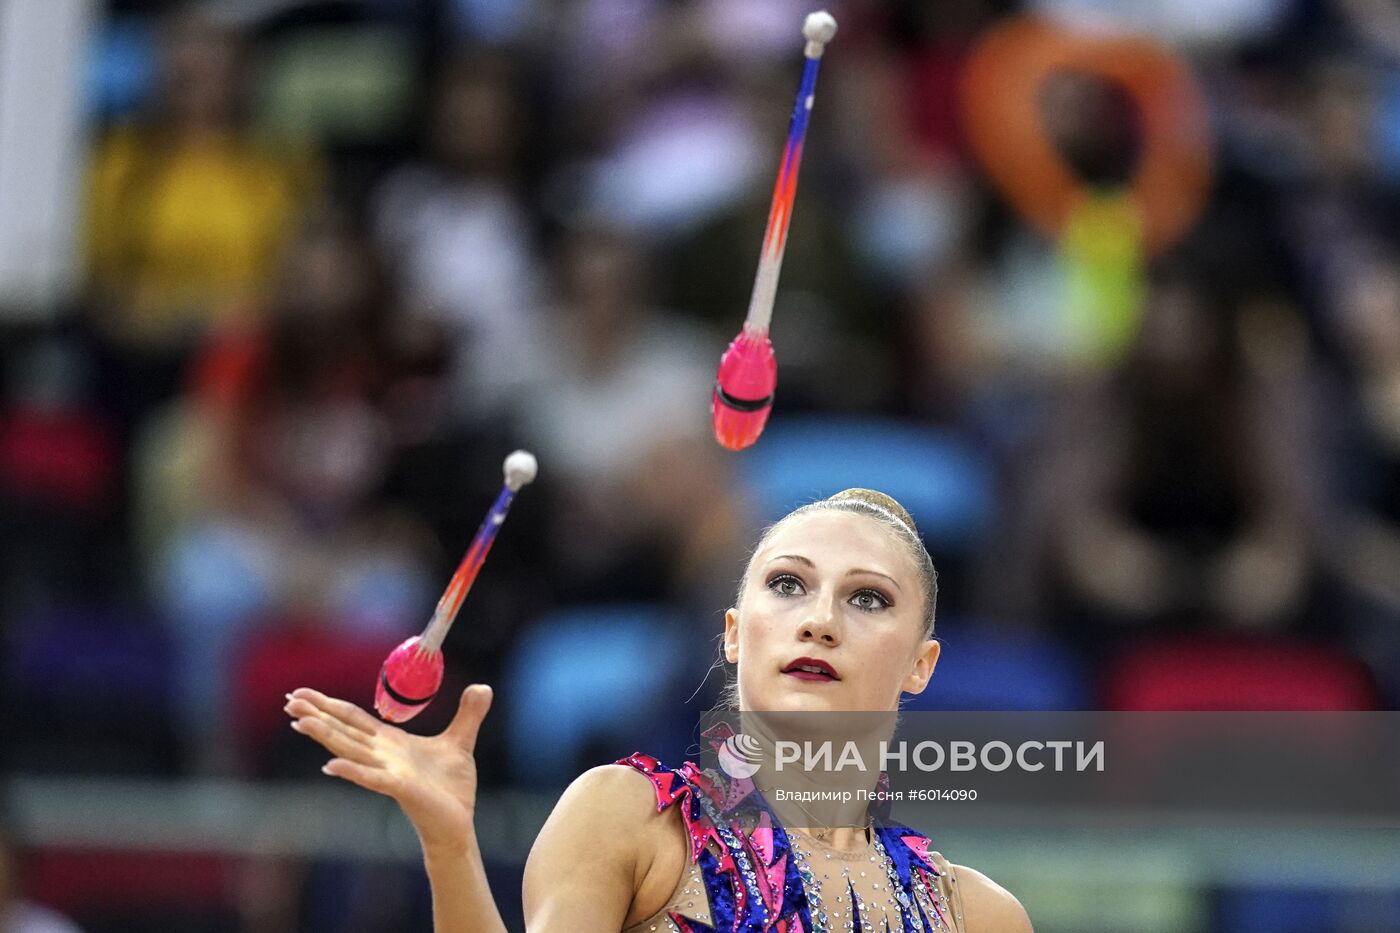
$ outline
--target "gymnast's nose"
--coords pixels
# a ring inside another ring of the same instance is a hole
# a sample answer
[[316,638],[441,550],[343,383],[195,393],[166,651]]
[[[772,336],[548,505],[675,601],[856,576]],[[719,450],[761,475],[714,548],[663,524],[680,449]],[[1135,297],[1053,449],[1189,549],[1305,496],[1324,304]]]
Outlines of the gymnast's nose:
[[812,612],[802,621],[799,636],[800,641],[813,641],[828,647],[837,647],[841,642],[841,624],[840,615],[831,599],[814,600]]

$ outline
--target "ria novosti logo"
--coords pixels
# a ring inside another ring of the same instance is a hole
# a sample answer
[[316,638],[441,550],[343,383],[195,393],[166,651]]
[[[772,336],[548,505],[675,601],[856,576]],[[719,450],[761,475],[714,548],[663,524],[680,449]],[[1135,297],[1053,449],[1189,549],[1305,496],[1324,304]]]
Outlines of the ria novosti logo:
[[757,738],[741,733],[736,733],[725,740],[717,751],[719,767],[733,779],[746,779],[752,777],[761,767],[761,746]]

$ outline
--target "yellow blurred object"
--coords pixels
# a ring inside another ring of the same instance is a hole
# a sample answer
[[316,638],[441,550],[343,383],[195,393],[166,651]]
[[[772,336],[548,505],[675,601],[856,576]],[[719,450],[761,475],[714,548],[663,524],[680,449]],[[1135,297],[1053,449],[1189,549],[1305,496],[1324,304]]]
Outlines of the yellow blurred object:
[[319,178],[319,165],[310,156],[285,154],[230,135],[187,140],[162,138],[159,133],[127,129],[115,131],[98,149],[91,168],[87,222],[88,278],[104,308],[118,315],[104,323],[130,343],[152,347],[166,345],[202,331],[211,321],[236,306],[249,306],[269,284],[284,245]]
[[1120,361],[1138,333],[1146,291],[1145,272],[1146,258],[1143,221],[1134,199],[1125,191],[1085,191],[1069,213],[1059,246],[1065,286],[1065,313],[1071,357],[1093,369]]

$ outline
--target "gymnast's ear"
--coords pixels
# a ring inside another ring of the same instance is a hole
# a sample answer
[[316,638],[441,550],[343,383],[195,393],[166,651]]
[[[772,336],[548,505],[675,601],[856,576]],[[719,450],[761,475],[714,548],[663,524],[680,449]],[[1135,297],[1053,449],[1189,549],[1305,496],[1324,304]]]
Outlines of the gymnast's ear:
[[725,626],[723,638],[723,652],[726,663],[737,664],[739,655],[738,626],[739,618],[736,608],[731,607],[725,614]]
[[906,677],[901,687],[901,693],[919,694],[924,691],[932,677],[941,653],[941,642],[933,638],[929,638],[922,641],[916,653],[911,671]]

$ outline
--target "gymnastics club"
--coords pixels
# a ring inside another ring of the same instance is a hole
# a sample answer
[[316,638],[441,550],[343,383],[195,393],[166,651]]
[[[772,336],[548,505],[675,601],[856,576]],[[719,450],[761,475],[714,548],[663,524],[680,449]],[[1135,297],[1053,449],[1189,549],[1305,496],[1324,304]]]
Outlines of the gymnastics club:
[[823,50],[836,34],[837,22],[828,12],[820,11],[807,15],[802,31],[805,39],[805,64],[771,202],[769,216],[746,320],[739,335],[732,341],[721,360],[712,399],[712,421],[717,442],[730,450],[741,450],[753,444],[761,434],[770,414],[776,387],[777,367],[774,351],[768,335],[796,190],[801,157],[812,105],[817,77]]
[[503,466],[504,484],[495,502],[477,531],[464,557],[441,598],[429,623],[421,635],[409,638],[393,650],[386,659],[380,673],[375,696],[375,707],[383,719],[393,722],[405,722],[420,713],[435,696],[443,681],[444,665],[441,646],[505,519],[516,493],[536,478],[538,468],[536,458],[528,452],[518,449],[507,457]]

